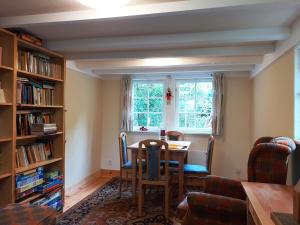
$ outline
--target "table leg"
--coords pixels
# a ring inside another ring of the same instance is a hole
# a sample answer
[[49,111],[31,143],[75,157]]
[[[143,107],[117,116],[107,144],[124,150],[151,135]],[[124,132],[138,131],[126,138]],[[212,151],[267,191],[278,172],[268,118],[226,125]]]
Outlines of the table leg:
[[180,154],[179,161],[179,169],[178,173],[179,172],[178,176],[179,180],[179,189],[178,198],[179,202],[183,200],[184,196],[183,194],[184,190],[184,162],[185,154]]
[[132,171],[132,197],[133,203],[135,203],[136,197],[136,178],[137,164],[136,166],[137,158],[137,151],[133,150],[131,153]]

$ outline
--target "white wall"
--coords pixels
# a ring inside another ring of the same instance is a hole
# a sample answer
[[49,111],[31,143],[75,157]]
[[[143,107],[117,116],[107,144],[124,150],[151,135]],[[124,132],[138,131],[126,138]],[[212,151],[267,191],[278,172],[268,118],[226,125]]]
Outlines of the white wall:
[[[251,138],[250,122],[251,116],[251,111],[252,81],[247,77],[240,77],[226,76],[225,81],[225,92],[226,96],[225,111],[225,131],[223,137],[217,137],[215,148],[215,153],[213,159],[213,174],[231,177],[240,177],[236,172],[241,170],[241,178],[246,178],[247,165],[247,161],[251,146],[250,138]],[[121,112],[120,105],[120,80],[103,80],[102,85],[102,136],[103,138],[101,156],[101,164],[103,169],[119,169],[119,161],[118,142],[117,138],[119,133]],[[186,135],[185,138],[192,141],[191,150],[206,150],[207,144],[207,136],[197,135]],[[128,143],[131,143],[152,137],[157,138],[157,134],[151,134],[129,133]],[[112,162],[110,166],[109,160]]]
[[88,176],[95,172],[101,168],[100,151],[101,153],[101,135],[100,131],[101,125],[101,113],[100,109],[101,103],[100,93],[101,87],[101,82],[99,79],[93,78],[72,70],[68,69],[66,77],[66,86],[65,90],[66,102],[66,151],[65,161],[66,179],[66,189],[78,183]]

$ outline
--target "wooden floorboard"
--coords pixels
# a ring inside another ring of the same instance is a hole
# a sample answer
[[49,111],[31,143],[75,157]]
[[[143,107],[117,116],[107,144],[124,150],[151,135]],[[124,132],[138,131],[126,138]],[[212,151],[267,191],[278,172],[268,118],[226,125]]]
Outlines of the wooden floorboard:
[[69,195],[67,194],[66,193],[65,200],[64,212],[66,211],[76,204],[89,195],[95,191],[109,181],[112,177],[102,177],[94,180],[91,180],[87,183],[81,187],[80,186],[80,191],[74,194]]

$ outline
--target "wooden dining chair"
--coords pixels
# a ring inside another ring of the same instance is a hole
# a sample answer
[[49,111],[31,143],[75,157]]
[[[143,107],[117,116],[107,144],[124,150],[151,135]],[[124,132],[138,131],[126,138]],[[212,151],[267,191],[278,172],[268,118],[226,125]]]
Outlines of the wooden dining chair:
[[128,160],[127,141],[127,136],[125,132],[121,132],[118,139],[119,139],[119,146],[120,164],[120,168],[119,187],[119,195],[121,198],[122,188],[123,174],[125,171],[126,179],[126,186],[128,186],[128,175],[133,172],[132,166],[132,162],[129,160]]
[[214,145],[215,138],[211,135],[208,140],[208,146],[207,151],[206,164],[205,166],[198,164],[185,164],[184,167],[184,171],[185,177],[194,176],[206,176],[211,174],[212,160],[213,155]]
[[[154,140],[150,139],[139,142],[138,157],[139,161],[141,161],[145,158],[146,165],[144,170],[142,164],[139,164],[139,168],[138,172],[139,180],[138,184],[139,188],[138,213],[139,216],[142,216],[142,209],[144,201],[145,196],[144,189],[147,186],[164,186],[165,195],[165,215],[167,219],[169,216],[170,199],[171,190],[170,192],[171,184],[171,178],[169,174],[169,153],[168,146],[167,142],[159,140]],[[161,167],[161,157],[163,157],[165,161],[165,165]]]
[[[168,131],[167,130],[166,135],[168,139],[168,140],[173,141],[183,141],[184,139],[184,134],[178,131]],[[169,165],[172,169],[174,168],[178,168],[179,166],[179,162],[175,160],[171,160],[169,161]],[[186,155],[185,162],[186,163],[187,161],[187,157]],[[162,160],[161,163],[164,164],[164,160]]]

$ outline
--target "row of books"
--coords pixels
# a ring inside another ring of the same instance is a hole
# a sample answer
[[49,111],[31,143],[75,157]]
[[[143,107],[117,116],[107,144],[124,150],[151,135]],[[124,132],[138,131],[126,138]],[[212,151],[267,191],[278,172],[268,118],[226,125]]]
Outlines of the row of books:
[[18,77],[17,80],[17,104],[24,104],[45,105],[54,105],[54,96],[55,86],[51,83],[41,83],[30,79]]
[[25,71],[42,75],[61,79],[62,70],[62,66],[59,64],[52,62],[50,57],[46,55],[39,53],[27,51],[20,49],[18,52],[18,69]]
[[16,166],[19,167],[25,167],[29,165],[30,164],[45,160],[51,159],[52,158],[52,154],[53,144],[51,140],[46,140],[46,141],[29,145],[25,145],[17,146],[16,153]]
[[54,208],[58,211],[62,209],[63,205],[62,196],[63,180],[63,176],[61,174],[59,170],[52,170],[44,172],[44,167],[39,167],[39,168],[32,170],[28,172],[25,172],[16,176],[16,201],[21,202],[34,195],[39,194],[39,197],[31,201],[30,204],[35,205],[46,205]]
[[29,112],[25,112],[21,114],[17,114],[16,122],[17,126],[17,135],[20,136],[28,135],[32,134],[32,125],[35,124],[49,124],[53,122],[51,114],[52,113],[47,111],[45,112],[37,112],[33,113]]

